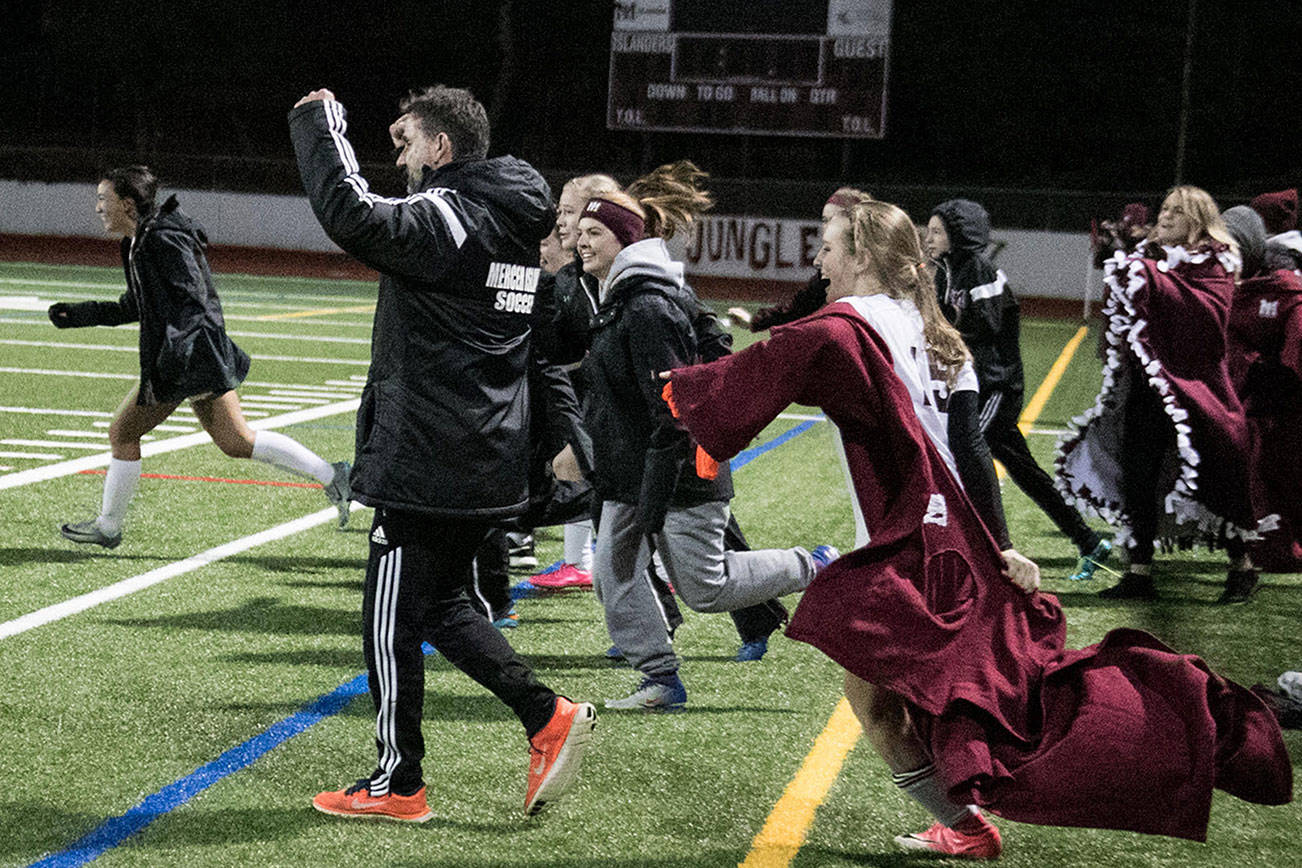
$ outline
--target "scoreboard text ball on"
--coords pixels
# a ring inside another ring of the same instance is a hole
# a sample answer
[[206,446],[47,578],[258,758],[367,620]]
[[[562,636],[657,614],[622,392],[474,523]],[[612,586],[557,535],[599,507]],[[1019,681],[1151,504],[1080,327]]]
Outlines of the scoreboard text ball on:
[[747,0],[744,4],[714,0],[617,0],[612,38],[607,122],[609,129],[732,133],[849,138],[880,138],[884,135],[887,68],[892,0]]

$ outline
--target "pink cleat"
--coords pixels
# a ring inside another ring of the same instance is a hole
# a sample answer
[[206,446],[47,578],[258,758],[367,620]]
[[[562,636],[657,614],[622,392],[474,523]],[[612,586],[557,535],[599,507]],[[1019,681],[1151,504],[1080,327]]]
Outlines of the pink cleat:
[[531,576],[529,580],[535,587],[551,589],[584,588],[592,587],[591,573],[580,569],[575,565],[566,563],[554,570]]

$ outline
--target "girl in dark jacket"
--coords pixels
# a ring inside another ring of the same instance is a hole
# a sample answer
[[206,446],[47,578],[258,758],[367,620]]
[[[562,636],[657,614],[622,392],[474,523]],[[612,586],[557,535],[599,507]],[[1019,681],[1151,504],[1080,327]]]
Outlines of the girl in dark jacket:
[[652,590],[642,577],[653,543],[675,588],[693,610],[708,612],[730,611],[804,589],[834,550],[725,551],[724,538],[732,489],[728,468],[696,462],[690,437],[676,425],[660,395],[659,372],[688,364],[697,359],[696,298],[683,280],[683,264],[671,260],[664,242],[710,204],[709,196],[696,188],[703,174],[688,162],[662,167],[631,186],[629,193],[609,193],[587,201],[578,224],[578,252],[585,272],[599,279],[598,310],[592,326],[591,347],[582,368],[588,394],[585,422],[594,444],[593,485],[603,504],[593,573],[612,639],[643,680],[628,698],[606,702],[607,708],[672,710],[684,706],[687,694],[678,674],[680,660],[671,648]]
[[108,432],[112,455],[107,474],[99,517],[61,526],[61,534],[71,541],[115,548],[121,541],[123,520],[141,473],[141,438],[167,418],[188,398],[197,418],[221,450],[233,458],[253,458],[322,482],[328,499],[339,509],[339,526],[346,524],[350,503],[348,462],[329,463],[292,439],[272,431],[254,431],[247,425],[234,389],[246,378],[250,357],[229,340],[205,255],[206,237],[202,228],[180,209],[174,196],[155,208],[157,180],[146,166],[130,166],[107,171],[98,184],[95,209],[109,235],[121,238],[122,259],[128,288],[117,302],[55,303],[47,313],[58,328],[139,323],[140,379],[121,404]]
[[963,199],[945,201],[934,209],[928,224],[926,244],[928,254],[936,263],[936,291],[943,313],[961,334],[972,355],[979,384],[979,423],[993,457],[1003,463],[1010,477],[1079,549],[1080,561],[1072,580],[1091,580],[1097,566],[1109,557],[1112,543],[1087,525],[1080,512],[1067,502],[1033,456],[1018,424],[1023,402],[1023,371],[1020,344],[1020,309],[1004,274],[985,255],[990,229],[989,215],[979,203]]

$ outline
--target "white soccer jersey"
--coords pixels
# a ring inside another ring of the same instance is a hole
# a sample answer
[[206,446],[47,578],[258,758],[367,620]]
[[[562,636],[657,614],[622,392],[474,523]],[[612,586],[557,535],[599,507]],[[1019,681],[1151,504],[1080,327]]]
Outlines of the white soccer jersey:
[[[943,376],[932,364],[925,344],[923,319],[913,302],[880,294],[866,296],[847,296],[835,302],[847,305],[863,318],[886,342],[897,375],[907,388],[916,414],[926,434],[936,447],[955,480],[960,480],[947,437],[949,388]],[[869,534],[856,498],[843,446],[838,435],[838,447],[855,514],[856,532],[855,548],[860,548],[869,541]],[[978,391],[978,381],[970,359],[961,369],[952,391]]]

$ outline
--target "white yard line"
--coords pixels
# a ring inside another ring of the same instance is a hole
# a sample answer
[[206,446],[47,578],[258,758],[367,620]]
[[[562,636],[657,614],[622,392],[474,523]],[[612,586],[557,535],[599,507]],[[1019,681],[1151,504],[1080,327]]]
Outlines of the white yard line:
[[326,383],[331,385],[314,385],[266,382],[246,380],[242,386],[247,387],[265,387],[271,389],[279,389],[303,391],[308,393],[319,392],[326,393],[327,395],[344,392],[351,396],[361,392],[364,386],[364,382],[343,382],[335,380],[327,380]]
[[180,561],[174,562],[87,593],[41,609],[0,624],[0,639],[4,639],[51,623],[184,574],[266,543],[280,540],[337,518],[337,510],[332,506],[317,512],[207,550]]
[[337,391],[333,392],[323,391],[309,391],[293,389],[269,389],[269,395],[276,396],[317,399],[327,398],[336,400],[356,396],[357,392],[349,392]]
[[[110,293],[116,298],[126,290],[124,283],[98,283],[92,282],[0,277],[0,286],[16,286],[43,287],[53,289],[91,289]],[[329,302],[352,305],[374,303],[375,295],[353,297],[334,294],[296,293],[282,293],[281,297],[289,296],[295,300]],[[218,275],[216,279],[220,296],[233,298],[246,296],[266,298],[268,294],[265,290],[251,289],[240,289],[230,285],[230,278]],[[259,282],[275,278],[271,276],[249,276]],[[308,282],[298,278],[279,278],[283,280],[293,280],[299,283]],[[269,306],[300,307],[300,305],[268,305]]]
[[[36,348],[78,349],[98,351],[112,351],[138,353],[138,346],[124,346],[62,342],[16,340],[12,339],[0,339],[0,345],[35,347]],[[274,361],[369,366],[370,359],[351,359],[285,356],[250,354],[250,359],[262,361]]]
[[18,438],[5,438],[0,440],[0,444],[18,446],[25,446],[51,448],[82,449],[100,450],[105,448],[106,443],[94,443],[70,441],[60,441]]
[[51,461],[49,460],[59,460],[63,458],[62,454],[42,453],[35,453],[11,451],[0,451],[0,458],[18,458]]
[[[288,396],[279,396],[275,394],[275,390],[269,390],[273,394],[251,394],[246,397],[250,400],[266,401],[283,405],[327,404],[337,400],[355,396],[349,395],[327,396],[316,394],[309,397],[292,395]],[[245,397],[241,395],[241,402],[245,403]]]
[[46,369],[4,366],[0,368],[0,373],[8,373],[57,376],[68,376],[82,378],[90,378],[124,380],[134,381],[139,379],[139,374],[121,374],[81,371],[62,369]]
[[[234,337],[274,340],[286,340],[328,343],[334,343],[369,346],[371,342],[370,337],[348,337],[302,334],[271,333],[227,330],[227,334]],[[0,317],[0,325],[15,325],[28,326],[38,324],[38,320]],[[134,324],[123,324],[114,328],[127,332],[139,332],[139,327]]]
[[[112,453],[105,451],[99,454],[81,457],[39,467],[0,475],[0,490],[41,482],[74,474],[86,469],[92,469],[107,466]],[[355,411],[360,406],[360,400],[355,398],[348,400],[256,420],[249,423],[250,427],[256,430],[268,430]],[[197,432],[152,442],[142,446],[142,457],[166,453],[210,442],[207,432]],[[96,444],[95,448],[102,449],[104,444]]]
[[59,415],[85,417],[94,417],[112,419],[115,414],[105,411],[76,410],[45,408],[35,408],[0,406],[0,413],[9,413],[39,415]]
[[[157,431],[187,433],[195,433],[196,427],[192,425],[159,424],[150,430]],[[111,426],[111,421],[93,421],[92,426],[99,428],[107,428]],[[174,418],[176,414],[174,413],[170,418]]]
[[255,332],[235,331],[228,330],[227,334],[234,337],[244,337],[277,340],[295,340],[326,343],[335,343],[361,345],[370,346],[371,338],[357,338],[300,334],[282,334]]

